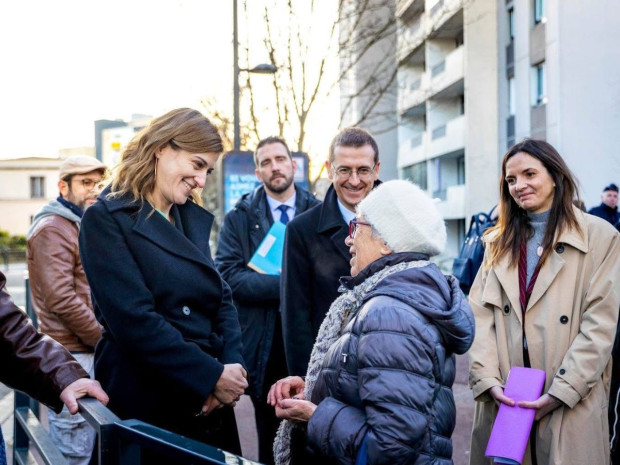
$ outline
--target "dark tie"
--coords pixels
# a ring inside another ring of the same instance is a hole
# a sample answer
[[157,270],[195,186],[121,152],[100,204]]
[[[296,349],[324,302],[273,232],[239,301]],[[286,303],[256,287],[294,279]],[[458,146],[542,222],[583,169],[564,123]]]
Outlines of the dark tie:
[[287,213],[288,206],[283,204],[277,207],[277,209],[281,211],[280,222],[286,225],[289,221],[289,217]]

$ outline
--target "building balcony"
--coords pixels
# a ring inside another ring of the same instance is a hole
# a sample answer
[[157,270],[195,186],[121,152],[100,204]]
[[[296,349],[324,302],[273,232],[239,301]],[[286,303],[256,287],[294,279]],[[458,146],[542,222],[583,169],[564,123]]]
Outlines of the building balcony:
[[404,140],[399,146],[398,163],[399,169],[424,161],[428,158],[427,153],[429,142],[429,136],[428,132],[421,132],[410,137]]
[[[428,34],[429,23],[427,15],[424,12],[410,22],[402,22],[399,27],[399,32],[397,40],[397,58],[400,63],[407,61],[410,57],[424,42]],[[423,61],[423,52],[421,58]]]
[[425,101],[428,97],[429,85],[429,77],[427,72],[414,76],[406,76],[403,80],[400,87],[398,103],[399,108],[399,112],[402,116],[408,113],[413,109],[417,109],[410,115],[420,114],[425,112]]
[[444,195],[440,197],[440,201],[437,205],[439,211],[445,220],[452,220],[465,218],[466,208],[465,210],[466,202],[466,187],[463,183],[462,185],[456,185],[447,187],[443,192]]
[[[463,0],[439,0],[430,8],[429,17],[430,27],[431,31],[439,31],[443,28],[452,29],[453,25],[448,23],[454,20],[453,17],[463,8]],[[462,17],[461,19],[461,26],[462,24]]]
[[429,71],[430,75],[429,95],[441,98],[448,98],[463,94],[464,66],[464,46],[461,45],[451,52],[441,61],[431,66]]
[[464,150],[465,144],[465,115],[460,116],[448,121],[444,124],[436,127],[430,130],[430,140],[428,150],[428,157],[432,158],[460,150]]
[[396,3],[395,13],[397,18],[403,19],[410,18],[414,16],[423,12],[425,5],[425,0],[397,0]]

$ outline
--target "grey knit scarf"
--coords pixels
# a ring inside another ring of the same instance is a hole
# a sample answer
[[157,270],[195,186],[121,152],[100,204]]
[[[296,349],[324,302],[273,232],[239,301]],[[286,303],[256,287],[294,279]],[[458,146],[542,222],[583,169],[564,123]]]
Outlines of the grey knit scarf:
[[[366,297],[382,279],[394,273],[409,269],[427,266],[429,261],[420,260],[416,261],[404,262],[387,267],[369,277],[351,290],[344,293],[333,302],[320,327],[311,355],[305,379],[304,399],[311,400],[312,392],[322,367],[324,358],[329,349],[341,335],[345,321],[353,318],[359,310]],[[283,420],[278,429],[273,448],[275,465],[291,465],[291,433],[293,428],[298,427],[299,423]]]

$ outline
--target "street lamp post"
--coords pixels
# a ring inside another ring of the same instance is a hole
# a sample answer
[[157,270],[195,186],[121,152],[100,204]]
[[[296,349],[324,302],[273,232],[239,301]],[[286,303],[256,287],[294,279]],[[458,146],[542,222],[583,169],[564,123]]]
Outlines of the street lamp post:
[[239,112],[240,98],[239,77],[240,71],[259,74],[274,74],[278,69],[272,64],[260,64],[252,68],[246,68],[242,69],[239,67],[238,56],[238,37],[237,4],[237,0],[233,0],[233,58],[234,74],[233,78],[234,118],[234,134],[233,147],[234,151],[240,151],[240,119]]

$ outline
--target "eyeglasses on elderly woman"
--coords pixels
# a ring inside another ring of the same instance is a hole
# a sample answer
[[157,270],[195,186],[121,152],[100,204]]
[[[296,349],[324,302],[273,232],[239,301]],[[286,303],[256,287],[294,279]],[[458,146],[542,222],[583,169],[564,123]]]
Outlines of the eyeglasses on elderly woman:
[[371,223],[362,222],[355,219],[354,219],[350,221],[349,226],[348,233],[350,238],[353,239],[358,226],[363,225],[372,227]]

